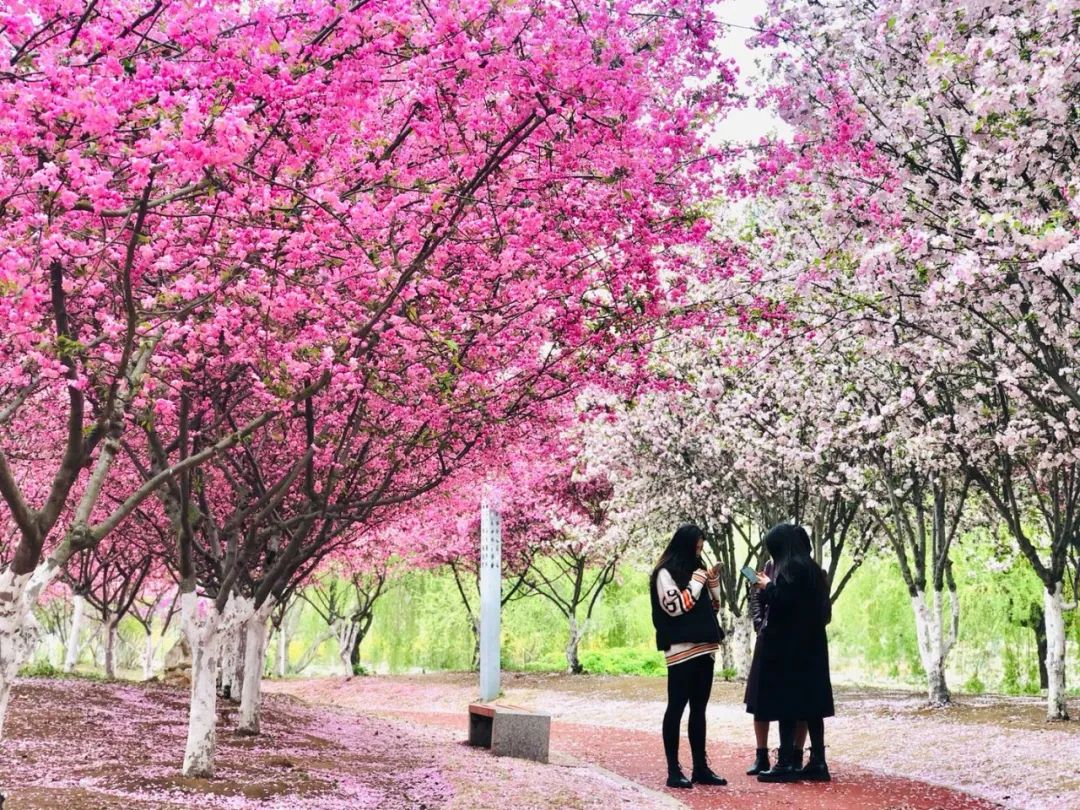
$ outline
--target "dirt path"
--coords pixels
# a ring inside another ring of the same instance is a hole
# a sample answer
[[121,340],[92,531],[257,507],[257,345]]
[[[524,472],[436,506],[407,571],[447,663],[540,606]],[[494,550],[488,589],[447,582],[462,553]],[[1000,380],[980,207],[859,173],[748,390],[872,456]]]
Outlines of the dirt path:
[[186,733],[187,693],[183,690],[151,684],[101,683],[78,679],[33,679],[17,682],[0,752],[0,791],[7,795],[3,810],[352,810],[469,810],[480,807],[514,806],[515,810],[541,810],[551,807],[599,810],[654,807],[658,795],[618,776],[574,762],[553,766],[491,757],[489,753],[458,744],[453,733],[410,722],[308,704],[287,695],[268,695],[263,708],[263,734],[255,738],[234,735],[236,708],[230,704],[219,705],[217,771],[214,779],[187,779],[179,775]]
[[[718,683],[709,712],[710,755],[717,770],[732,782],[720,797],[717,789],[669,792],[692,807],[907,808],[960,808],[1013,807],[1035,810],[1080,810],[1080,723],[1046,725],[1037,701],[1021,699],[968,699],[945,713],[924,711],[918,696],[900,692],[840,690],[837,718],[829,721],[827,734],[834,780],[830,785],[770,786],[743,775],[751,754],[749,721],[738,704],[738,686]],[[504,682],[506,700],[550,713],[553,718],[553,751],[594,763],[651,789],[662,784],[663,773],[656,725],[663,710],[663,679],[509,674]],[[269,689],[287,691],[316,702],[408,720],[417,725],[443,729],[450,740],[465,738],[465,707],[475,690],[475,675],[439,674],[422,676],[327,679],[269,684]]]

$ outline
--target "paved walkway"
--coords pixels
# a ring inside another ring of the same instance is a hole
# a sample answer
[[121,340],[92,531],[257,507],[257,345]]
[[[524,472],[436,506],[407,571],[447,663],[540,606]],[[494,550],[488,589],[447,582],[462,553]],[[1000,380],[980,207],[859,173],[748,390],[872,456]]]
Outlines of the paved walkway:
[[[626,729],[554,721],[552,727],[552,760],[557,761],[570,757],[594,764],[645,787],[659,790],[693,810],[763,810],[775,808],[796,808],[803,810],[986,810],[1003,806],[949,789],[918,781],[886,776],[849,766],[833,767],[833,782],[826,784],[768,785],[745,775],[749,752],[715,740],[710,741],[710,760],[715,771],[729,780],[727,787],[696,787],[690,791],[663,788],[664,770],[659,735]],[[419,724],[459,731],[463,740],[467,733],[467,718],[463,707],[462,713],[396,711],[386,716]],[[684,759],[689,760],[688,751],[684,751]]]

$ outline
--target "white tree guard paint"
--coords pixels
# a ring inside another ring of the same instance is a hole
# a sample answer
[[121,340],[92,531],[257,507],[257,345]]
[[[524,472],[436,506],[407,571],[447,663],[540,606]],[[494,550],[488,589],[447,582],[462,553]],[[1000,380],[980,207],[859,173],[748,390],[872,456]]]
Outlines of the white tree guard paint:
[[587,621],[579,625],[575,616],[571,615],[569,618],[569,631],[566,649],[567,667],[568,672],[572,674],[581,671],[579,655],[579,647],[587,629]]
[[751,662],[754,636],[752,620],[747,614],[734,618],[731,636],[731,642],[733,665],[737,678],[746,678],[749,672]]
[[27,620],[29,609],[26,602],[28,584],[31,578],[29,574],[15,575],[10,568],[0,573],[0,737],[2,732],[10,697],[10,690],[19,667],[33,645],[32,632],[28,638],[28,630],[32,625]]
[[104,669],[106,678],[111,679],[116,679],[115,664],[115,652],[117,637],[117,630],[118,620],[114,617],[110,617],[105,626]]
[[349,677],[353,676],[351,657],[352,648],[360,631],[359,623],[346,619],[341,619],[335,622],[334,631],[337,644],[337,653],[343,676]]
[[1047,653],[1046,664],[1048,679],[1047,712],[1047,720],[1065,720],[1069,718],[1066,701],[1066,639],[1062,582],[1057,581],[1052,589],[1048,588],[1044,589],[1044,609],[1047,644]]
[[952,623],[947,631],[943,621],[944,592],[933,590],[931,594],[931,605],[927,605],[925,591],[919,591],[911,598],[915,620],[920,659],[926,674],[928,701],[931,705],[946,705],[952,700],[946,681],[946,662],[948,655],[955,643],[958,623],[958,602],[952,598]]
[[73,601],[73,611],[69,634],[67,640],[63,668],[63,672],[68,673],[73,672],[78,660],[81,649],[80,638],[82,633],[84,616],[87,604],[85,598],[80,595],[76,594]]
[[244,624],[246,639],[244,654],[243,680],[240,707],[239,733],[255,735],[260,733],[261,686],[263,668],[268,640],[268,623],[273,605],[268,603],[251,614]]
[[229,598],[224,611],[220,613],[210,603],[204,615],[198,615],[198,598],[193,591],[181,595],[181,627],[192,650],[192,673],[188,733],[183,766],[183,776],[209,778],[213,776],[216,745],[216,727],[217,671],[220,661],[220,649],[223,637],[239,624],[243,623],[253,610],[252,600],[233,596]]
[[147,632],[146,634],[142,659],[142,670],[143,680],[150,680],[154,674],[154,664],[156,653],[156,647],[153,641],[153,636],[152,632]]
[[241,664],[238,660],[240,653],[240,639],[245,627],[240,626],[229,630],[222,630],[222,638],[220,644],[220,655],[218,677],[220,685],[219,695],[226,696],[234,702],[238,700],[242,687],[237,677]]
[[277,640],[278,644],[276,658],[276,673],[278,678],[283,678],[287,675],[288,653],[288,642],[287,615],[282,620],[277,632]]

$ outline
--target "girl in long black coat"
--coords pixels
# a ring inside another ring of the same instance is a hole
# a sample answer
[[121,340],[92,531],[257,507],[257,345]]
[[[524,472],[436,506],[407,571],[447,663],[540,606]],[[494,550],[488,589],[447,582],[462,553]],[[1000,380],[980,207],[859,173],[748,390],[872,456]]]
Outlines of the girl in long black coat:
[[[778,720],[780,728],[779,758],[775,767],[758,775],[758,780],[767,782],[803,779],[827,781],[829,777],[824,757],[824,717],[834,716],[826,631],[829,599],[821,570],[805,552],[801,526],[780,523],[766,535],[765,544],[776,565],[773,578],[759,574],[760,599],[768,608],[768,619],[756,648],[746,691],[747,709],[763,720]],[[811,744],[811,757],[805,769],[797,770],[794,763],[794,737],[797,720],[806,720]]]

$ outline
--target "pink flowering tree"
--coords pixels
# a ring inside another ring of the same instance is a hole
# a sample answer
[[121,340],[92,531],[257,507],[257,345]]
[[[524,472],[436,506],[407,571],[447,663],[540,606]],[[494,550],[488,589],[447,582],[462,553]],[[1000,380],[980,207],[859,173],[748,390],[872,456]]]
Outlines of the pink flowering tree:
[[613,485],[603,473],[588,474],[572,454],[544,476],[540,486],[529,495],[547,504],[542,513],[544,536],[538,550],[540,555],[525,572],[524,581],[530,591],[545,598],[564,616],[568,624],[566,651],[568,673],[576,674],[584,672],[579,655],[579,646],[587,632],[594,612],[606,588],[614,579],[618,568],[630,546],[632,535],[618,531],[610,519]]
[[[74,554],[97,544],[155,491],[180,542],[177,559],[186,629],[198,635],[187,774],[212,772],[214,699],[206,694],[223,626],[244,623],[259,642],[259,613],[351,525],[435,485],[495,425],[527,417],[533,404],[568,393],[584,378],[612,368],[627,379],[640,370],[640,361],[610,362],[637,324],[663,310],[661,272],[705,231],[695,204],[709,191],[708,163],[698,160],[701,123],[726,105],[730,75],[708,47],[714,22],[700,3],[665,4],[663,14],[627,4],[550,3],[542,9],[469,2],[431,12],[394,0],[343,10],[329,3],[154,5],[116,0],[73,11],[60,2],[4,16],[3,47],[16,73],[4,97],[4,136],[17,146],[5,154],[3,304],[13,335],[0,350],[6,373],[1,406],[0,489],[21,537],[2,585],[11,592],[1,617],[4,702],[15,655],[11,649],[39,585],[23,594],[50,537],[56,541],[41,572],[44,580]],[[26,439],[24,411],[48,414],[31,438],[59,449],[40,495],[31,495],[9,457]],[[90,522],[123,445],[127,445],[141,483],[105,516]],[[196,595],[199,576],[209,577],[202,611]]]

